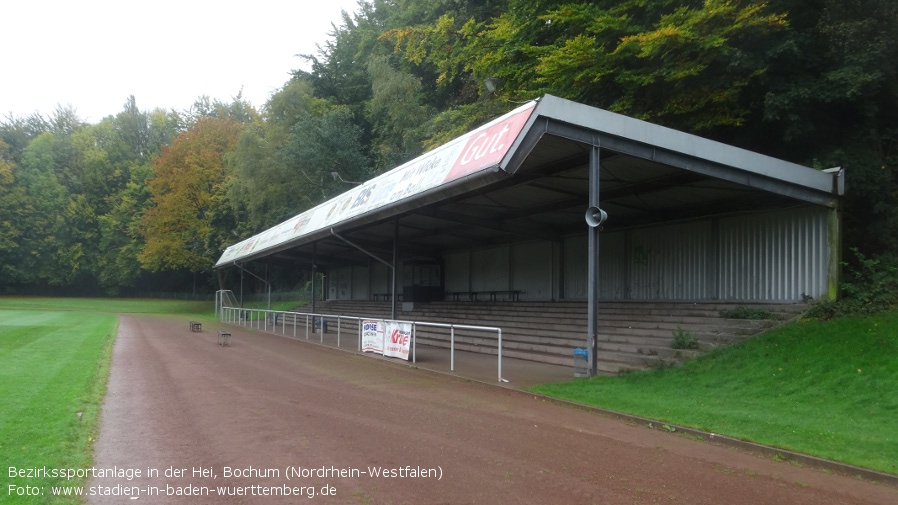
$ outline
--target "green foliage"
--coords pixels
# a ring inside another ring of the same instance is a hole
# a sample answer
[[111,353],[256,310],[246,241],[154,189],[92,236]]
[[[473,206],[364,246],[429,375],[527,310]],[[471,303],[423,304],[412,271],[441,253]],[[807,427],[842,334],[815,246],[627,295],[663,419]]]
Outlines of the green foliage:
[[[320,203],[348,189],[348,184],[355,184],[366,180],[373,175],[369,162],[360,144],[361,131],[352,121],[352,114],[347,108],[335,107],[318,116],[305,116],[298,118],[292,128],[294,135],[286,147],[286,154],[291,163],[298,168],[296,175],[305,186],[305,194],[308,200],[316,204]],[[339,177],[331,175],[336,172]]]
[[855,248],[851,248],[856,257],[856,265],[848,271],[848,279],[843,283],[842,288],[847,302],[857,307],[857,311],[861,313],[871,313],[894,308],[898,302],[898,256],[892,255],[883,255],[877,258],[867,258]]
[[422,150],[422,129],[429,119],[431,114],[427,107],[420,103],[422,88],[420,80],[411,74],[391,67],[387,57],[372,57],[368,63],[368,73],[371,80],[372,94],[368,109],[376,137],[371,151],[376,160],[376,172],[384,172],[397,166],[420,154]]
[[[148,166],[149,160],[169,138],[178,123],[176,115],[157,111],[149,115],[138,110],[134,98],[130,96],[122,113],[104,119],[96,125],[84,125],[70,109],[58,109],[49,120],[36,115],[24,120],[12,118],[0,125],[0,138],[9,139],[17,148],[4,143],[0,149],[0,238],[0,262],[3,273],[3,290],[42,291],[51,285],[61,293],[71,289],[84,293],[104,287],[116,291],[133,283],[135,276],[122,277],[107,269],[109,256],[128,254],[134,263],[139,248],[117,229],[106,225],[120,220],[116,217],[130,199],[122,197],[132,180],[146,189],[146,178],[132,178],[132,171]],[[132,210],[142,214],[145,206],[137,206]],[[3,236],[14,238],[4,243]]]
[[333,106],[312,95],[312,85],[305,79],[295,79],[271,98],[267,108],[267,120],[254,123],[243,130],[232,154],[228,159],[229,171],[234,176],[228,180],[228,194],[232,207],[229,212],[240,221],[231,229],[237,228],[239,233],[248,234],[260,231],[297,214],[351,187],[330,174],[335,171],[344,181],[363,181],[371,176],[370,164],[361,144],[362,132],[353,122],[353,116],[348,107]]
[[384,34],[396,43],[394,49],[408,61],[419,66],[429,64],[436,70],[435,84],[470,100],[479,96],[479,83],[489,76],[501,80],[503,94],[519,100],[550,93],[634,116],[690,130],[704,130],[742,124],[750,109],[744,98],[745,89],[758,83],[767,67],[762,40],[786,29],[785,15],[771,12],[764,3],[711,0],[702,3],[665,1],[648,3],[637,0],[622,2],[553,2],[526,0],[509,0],[507,9],[488,21],[446,14],[427,26],[395,28]]
[[134,285],[140,276],[141,266],[138,257],[144,245],[141,231],[142,227],[141,223],[145,210],[149,207],[152,196],[147,182],[153,174],[150,165],[129,165],[130,179],[126,185],[118,194],[118,199],[110,210],[99,218],[100,232],[99,249],[97,258],[98,270],[98,282],[109,295],[117,295],[124,289]]
[[9,278],[13,275],[8,259],[17,248],[18,241],[21,234],[20,222],[16,214],[21,211],[25,203],[24,187],[17,183],[14,171],[14,164],[8,145],[0,139],[0,277]]
[[699,342],[697,337],[689,332],[678,327],[673,333],[673,337],[671,341],[671,347],[674,349],[699,349]]
[[621,90],[609,109],[691,130],[707,130],[723,126],[739,126],[750,111],[742,100],[742,92],[767,71],[763,54],[757,51],[757,41],[785,28],[785,15],[769,13],[764,3],[708,0],[699,8],[680,6],[652,21],[650,29],[624,36],[617,47],[608,54],[614,74],[602,81],[612,81]]
[[25,282],[45,282],[51,285],[63,285],[72,279],[64,264],[66,249],[71,245],[57,239],[64,233],[68,193],[57,174],[57,160],[61,152],[60,145],[54,133],[45,132],[34,139],[25,151],[21,164],[15,174],[16,179],[24,189],[23,207],[17,212],[23,223],[18,243],[18,253],[11,264],[15,276]]
[[843,298],[837,301],[819,301],[809,311],[808,316],[825,320],[847,315],[864,314],[872,314],[892,309],[898,306],[898,256],[891,254],[869,259],[856,248],[851,248],[855,258],[853,262],[843,264],[846,279],[842,283]]

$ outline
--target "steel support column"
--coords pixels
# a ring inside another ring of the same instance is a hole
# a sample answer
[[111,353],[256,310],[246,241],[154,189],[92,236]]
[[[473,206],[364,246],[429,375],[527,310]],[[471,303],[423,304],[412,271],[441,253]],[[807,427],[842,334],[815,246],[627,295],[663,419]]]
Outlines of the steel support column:
[[399,222],[398,218],[394,220],[394,237],[393,244],[392,267],[391,290],[391,320],[397,320],[397,275],[398,275],[397,271],[399,243]]
[[[589,375],[594,377],[598,371],[597,362],[599,315],[599,233],[601,226],[589,224],[588,229],[588,277],[587,281],[588,299],[588,330],[587,347],[589,355],[588,359]],[[589,209],[599,209],[600,171],[600,149],[598,145],[592,145],[590,150],[589,167]]]
[[317,283],[317,267],[316,263],[317,261],[316,257],[317,243],[313,242],[312,247],[312,279],[311,283],[310,310],[312,314],[316,313],[316,309]]
[[[271,285],[269,281],[260,277],[252,272],[246,271],[244,264],[239,264],[234,260],[233,265],[240,268],[241,274],[241,301],[240,299],[241,309],[243,306],[243,274],[245,271],[257,279],[263,282],[267,286],[268,300],[268,311],[271,307]],[[268,277],[267,270],[267,264],[266,267],[266,277]]]

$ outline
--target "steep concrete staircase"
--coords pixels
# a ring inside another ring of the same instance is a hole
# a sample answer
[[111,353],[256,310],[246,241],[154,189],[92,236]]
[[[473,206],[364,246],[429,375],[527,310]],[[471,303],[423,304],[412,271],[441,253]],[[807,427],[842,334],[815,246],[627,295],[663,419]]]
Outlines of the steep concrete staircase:
[[[808,307],[804,305],[768,304],[601,302],[599,308],[598,367],[600,371],[612,373],[675,364],[718,346],[735,343],[800,316]],[[572,366],[574,349],[586,347],[587,323],[587,304],[583,302],[433,302],[425,304],[415,304],[414,310],[398,312],[397,319],[402,320],[502,327],[502,356]],[[390,316],[390,304],[386,302],[362,301],[329,301],[316,304],[317,313],[386,318]],[[498,353],[496,333],[457,329],[455,336],[456,349],[492,354]],[[448,329],[423,327],[416,330],[417,342],[421,344],[448,348],[450,338]],[[673,349],[672,344],[676,333],[697,340],[698,349]],[[739,308],[747,308],[754,319],[737,319],[721,315]]]

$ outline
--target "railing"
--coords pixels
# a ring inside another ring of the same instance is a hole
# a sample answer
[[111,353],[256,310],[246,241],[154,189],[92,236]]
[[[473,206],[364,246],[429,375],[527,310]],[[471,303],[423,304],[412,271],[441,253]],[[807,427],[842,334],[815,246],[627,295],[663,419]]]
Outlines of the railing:
[[455,372],[455,330],[465,330],[487,332],[495,332],[497,336],[497,376],[499,382],[507,382],[502,375],[502,329],[497,327],[402,320],[394,320],[377,317],[362,317],[341,315],[243,308],[222,306],[219,315],[221,321],[227,324],[252,328],[268,333],[279,334],[293,338],[298,338],[301,331],[307,340],[316,332],[319,336],[319,343],[324,344],[324,336],[328,321],[336,321],[336,347],[341,348],[341,336],[344,321],[356,321],[358,342],[357,350],[361,353],[362,343],[362,320],[376,320],[392,323],[411,324],[411,362],[416,363],[416,328],[441,328],[450,330],[450,371]]

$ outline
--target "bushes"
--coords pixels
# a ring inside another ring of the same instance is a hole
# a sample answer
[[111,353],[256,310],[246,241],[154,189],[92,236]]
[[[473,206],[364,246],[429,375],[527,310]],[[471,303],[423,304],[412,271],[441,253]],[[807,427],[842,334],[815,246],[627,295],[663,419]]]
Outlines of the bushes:
[[810,317],[826,320],[845,315],[858,314],[873,314],[898,306],[898,256],[890,253],[867,259],[857,248],[851,248],[856,260],[852,263],[843,263],[845,277],[841,285],[842,297],[839,301],[824,300],[814,305],[808,313]]
[[676,331],[674,331],[671,346],[674,349],[699,349],[699,342],[696,336],[678,327]]

